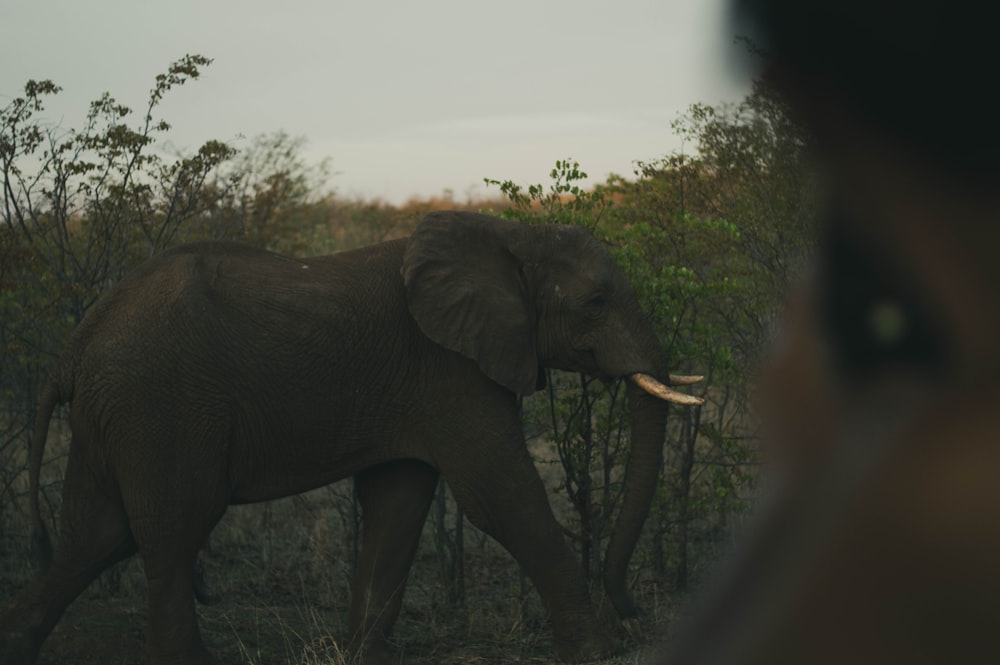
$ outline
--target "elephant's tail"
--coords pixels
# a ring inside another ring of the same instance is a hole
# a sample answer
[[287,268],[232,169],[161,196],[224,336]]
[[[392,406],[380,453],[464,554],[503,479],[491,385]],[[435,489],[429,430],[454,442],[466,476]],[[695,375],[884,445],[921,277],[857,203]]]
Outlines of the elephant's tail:
[[52,380],[48,380],[39,398],[34,432],[29,451],[29,505],[32,528],[33,554],[39,569],[47,569],[52,559],[52,546],[49,534],[41,515],[39,499],[40,495],[40,475],[50,420],[56,406],[63,402],[58,385]]

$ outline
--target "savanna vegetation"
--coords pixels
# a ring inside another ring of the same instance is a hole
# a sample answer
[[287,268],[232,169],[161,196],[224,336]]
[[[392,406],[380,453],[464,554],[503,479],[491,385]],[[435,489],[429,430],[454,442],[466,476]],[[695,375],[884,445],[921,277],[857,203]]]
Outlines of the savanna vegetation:
[[[341,198],[331,187],[328,165],[304,159],[305,140],[279,131],[235,146],[208,139],[195,153],[166,156],[156,148],[171,131],[158,109],[173,88],[191,83],[211,61],[187,55],[156,78],[145,109],[131,110],[106,93],[93,102],[80,130],[49,125],[38,118],[59,87],[50,81],[32,81],[0,111],[0,166],[3,182],[0,248],[0,600],[9,597],[31,574],[27,514],[27,456],[38,388],[74,326],[100,294],[131,268],[168,247],[195,239],[235,239],[299,256],[334,252],[408,234],[426,211],[443,208],[481,210],[528,222],[584,225],[611,247],[643,302],[677,371],[706,375],[693,392],[706,398],[704,407],[672,410],[658,494],[632,564],[632,590],[646,614],[622,636],[630,657],[668,632],[688,594],[730,549],[755,501],[760,465],[751,401],[754,363],[765,348],[783,296],[812,241],[808,183],[802,178],[802,137],[774,96],[761,84],[738,106],[692,106],[673,126],[692,151],[636,163],[634,173],[594,183],[573,159],[556,160],[549,183],[520,184],[489,173],[492,199],[458,202],[447,196],[401,205]],[[232,508],[216,529],[203,564],[224,602],[200,609],[206,644],[223,659],[253,663],[341,663],[350,577],[358,543],[359,510],[349,481],[274,503]],[[543,608],[513,560],[465,520],[442,482],[428,522],[397,628],[409,663],[544,662],[550,657]],[[552,371],[546,389],[522,401],[530,445],[568,539],[578,552],[598,602],[613,622],[610,606],[601,600],[600,573],[629,444],[622,384]],[[109,571],[76,602],[46,645],[42,663],[141,663],[145,596],[140,563],[134,560]],[[43,510],[54,530],[69,428],[58,416],[50,432],[42,483]]]

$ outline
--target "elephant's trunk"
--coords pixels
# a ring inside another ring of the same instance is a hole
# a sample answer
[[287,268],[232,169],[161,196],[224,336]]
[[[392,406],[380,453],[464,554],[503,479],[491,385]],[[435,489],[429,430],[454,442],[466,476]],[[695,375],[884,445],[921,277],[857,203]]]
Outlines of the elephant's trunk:
[[604,579],[605,588],[621,619],[635,616],[637,611],[627,590],[627,568],[649,510],[657,486],[662,460],[668,406],[664,401],[648,393],[630,380],[627,384],[627,396],[630,410],[631,450],[625,476],[623,503],[608,546],[605,560]]
[[[606,554],[604,576],[605,587],[620,617],[624,619],[636,615],[636,609],[627,591],[627,568],[652,502],[660,472],[668,402],[689,406],[700,405],[705,402],[700,398],[676,392],[648,374],[636,373],[628,376],[627,395],[629,401],[632,448],[626,473],[623,505]],[[670,382],[675,385],[689,385],[702,380],[702,376],[683,376],[669,375]]]

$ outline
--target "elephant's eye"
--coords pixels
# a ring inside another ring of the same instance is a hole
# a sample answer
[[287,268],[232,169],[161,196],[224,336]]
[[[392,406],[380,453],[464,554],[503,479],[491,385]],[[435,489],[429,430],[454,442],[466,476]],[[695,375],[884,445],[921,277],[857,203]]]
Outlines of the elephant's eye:
[[597,294],[592,297],[585,303],[585,307],[593,312],[598,312],[603,310],[607,304],[607,300],[605,294]]

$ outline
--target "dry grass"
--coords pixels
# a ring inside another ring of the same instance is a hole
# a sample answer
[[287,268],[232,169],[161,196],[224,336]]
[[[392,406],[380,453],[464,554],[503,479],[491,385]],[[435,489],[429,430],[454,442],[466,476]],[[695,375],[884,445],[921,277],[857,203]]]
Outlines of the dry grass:
[[[198,608],[203,637],[210,650],[223,662],[253,665],[335,665],[349,662],[341,647],[346,639],[353,539],[350,530],[350,484],[341,484],[268,504],[232,507],[212,534],[212,553],[204,560],[209,581],[224,595],[220,605]],[[550,627],[537,594],[522,578],[514,560],[495,542],[467,524],[465,543],[466,600],[464,609],[451,605],[441,578],[431,523],[428,519],[393,638],[405,662],[412,665],[490,663],[554,663]],[[102,576],[70,608],[45,645],[40,665],[142,664],[146,608],[146,587],[139,560],[134,558]],[[680,614],[678,598],[654,577],[645,573],[636,580],[634,592],[646,613],[638,623],[638,641],[620,630],[624,655],[604,662],[616,665],[640,663],[642,651],[666,632]],[[0,597],[6,598],[24,584],[31,572],[25,552],[27,525],[12,512],[6,525],[6,568],[0,572]],[[609,627],[619,625],[602,592],[594,592],[595,604]],[[58,478],[58,465],[47,473]],[[59,455],[58,441],[49,454]]]
[[[198,608],[203,636],[211,651],[224,662],[252,665],[336,665],[350,662],[340,648],[347,636],[346,613],[349,595],[351,539],[342,531],[336,496],[327,489],[265,505],[232,508],[213,534],[213,552],[206,560],[207,575],[225,597],[218,606]],[[405,596],[403,610],[393,636],[405,662],[415,665],[489,663],[554,663],[547,618],[535,591],[523,587],[516,563],[495,542],[470,528],[466,540],[467,599],[465,609],[450,606],[443,588],[429,522]],[[47,642],[39,665],[114,663],[128,665],[143,663],[146,593],[140,562],[133,558],[89,588],[71,608]],[[647,613],[640,624],[644,635],[656,635],[677,613],[675,600],[651,580],[637,589]],[[606,662],[610,664],[638,663],[641,645],[623,635],[627,655]],[[11,591],[29,573],[26,564],[19,570],[4,570],[5,591]],[[594,596],[610,627],[614,623],[613,614],[599,593]]]

